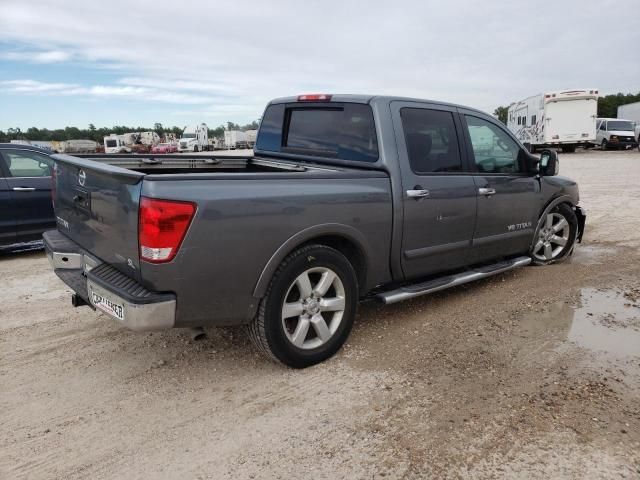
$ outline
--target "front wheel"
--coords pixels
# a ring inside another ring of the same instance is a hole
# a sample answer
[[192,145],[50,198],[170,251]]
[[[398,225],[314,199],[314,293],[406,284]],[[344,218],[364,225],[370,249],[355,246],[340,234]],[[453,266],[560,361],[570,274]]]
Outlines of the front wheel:
[[601,145],[601,150],[603,150],[603,151],[608,149],[608,143],[606,139],[603,139]]
[[536,236],[530,254],[534,264],[543,265],[554,263],[566,259],[572,252],[577,236],[578,224],[577,217],[573,209],[567,204],[560,204],[550,211],[539,220]]
[[335,249],[321,245],[311,245],[296,250],[284,260],[272,278],[265,297],[261,301],[257,315],[248,327],[250,339],[262,354],[294,368],[304,368],[326,360],[336,353],[345,342],[351,330],[357,309],[358,289],[356,273],[347,258]]

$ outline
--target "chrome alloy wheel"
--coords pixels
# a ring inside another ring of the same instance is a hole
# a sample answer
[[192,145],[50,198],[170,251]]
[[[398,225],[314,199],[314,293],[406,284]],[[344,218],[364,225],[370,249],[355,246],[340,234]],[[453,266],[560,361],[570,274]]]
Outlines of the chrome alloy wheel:
[[285,297],[282,308],[282,322],[285,333],[289,341],[298,348],[305,349],[313,349],[321,346],[328,342],[339,327],[345,311],[345,290],[342,282],[336,273],[327,267],[316,267],[307,270],[298,276],[290,286]]
[[537,242],[533,248],[533,256],[537,259],[543,261],[548,261],[556,259],[562,252],[565,246],[569,242],[570,228],[570,224],[562,214],[556,212],[547,214],[544,224],[539,229]]

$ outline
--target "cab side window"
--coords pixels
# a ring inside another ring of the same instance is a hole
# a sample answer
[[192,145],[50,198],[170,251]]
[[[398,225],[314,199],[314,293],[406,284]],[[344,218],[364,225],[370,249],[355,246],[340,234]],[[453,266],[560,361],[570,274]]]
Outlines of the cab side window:
[[402,108],[400,112],[410,165],[412,170],[417,174],[456,172],[462,171],[462,164],[453,114],[451,112],[417,108]]
[[477,117],[465,115],[475,163],[477,170],[482,173],[511,174],[524,173],[526,170],[525,165],[524,152],[516,142],[502,129],[493,123]]
[[50,176],[53,162],[48,156],[34,152],[23,150],[6,150],[2,152],[9,175],[12,177],[45,177]]

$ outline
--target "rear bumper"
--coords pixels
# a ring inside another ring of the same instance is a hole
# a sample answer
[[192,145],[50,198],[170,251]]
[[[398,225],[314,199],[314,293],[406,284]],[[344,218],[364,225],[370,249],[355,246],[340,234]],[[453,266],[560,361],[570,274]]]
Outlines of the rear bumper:
[[109,265],[96,259],[58,231],[54,230],[43,233],[43,237],[46,254],[53,269],[57,276],[74,291],[76,295],[93,308],[105,313],[127,328],[139,331],[170,329],[175,326],[176,308],[176,298],[174,294],[153,292]]

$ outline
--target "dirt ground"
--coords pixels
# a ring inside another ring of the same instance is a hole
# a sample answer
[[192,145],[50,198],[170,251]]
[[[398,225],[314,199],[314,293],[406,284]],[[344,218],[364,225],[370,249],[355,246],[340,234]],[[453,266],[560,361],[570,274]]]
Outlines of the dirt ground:
[[206,340],[191,342],[186,332],[138,333],[124,330],[107,318],[86,308],[72,309],[67,288],[53,275],[42,251],[0,256],[0,478],[93,478],[228,478],[401,479],[424,478],[640,478],[640,153],[600,151],[561,155],[561,172],[580,181],[582,202],[589,215],[585,240],[569,263],[545,267],[528,267],[446,292],[387,307],[372,303],[362,304],[350,342],[333,360],[300,372],[264,360],[253,351],[243,331],[210,329]]

